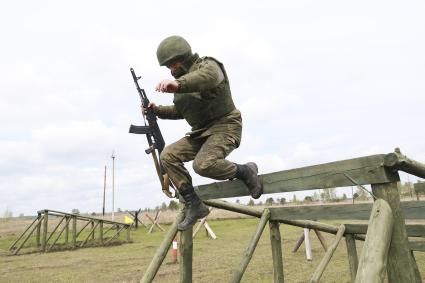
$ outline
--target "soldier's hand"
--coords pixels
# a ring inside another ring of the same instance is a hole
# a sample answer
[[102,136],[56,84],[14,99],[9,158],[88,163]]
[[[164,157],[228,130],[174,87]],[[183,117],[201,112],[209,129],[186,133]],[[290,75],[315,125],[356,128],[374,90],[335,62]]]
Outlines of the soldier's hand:
[[155,90],[159,92],[163,92],[172,93],[176,92],[179,88],[179,83],[176,81],[166,79],[168,80],[163,80],[157,84]]
[[[152,102],[151,102],[148,104],[148,108],[150,108],[154,109],[156,106],[156,104]],[[142,112],[145,116],[147,113],[147,108],[144,108],[142,104],[141,109],[142,107]]]

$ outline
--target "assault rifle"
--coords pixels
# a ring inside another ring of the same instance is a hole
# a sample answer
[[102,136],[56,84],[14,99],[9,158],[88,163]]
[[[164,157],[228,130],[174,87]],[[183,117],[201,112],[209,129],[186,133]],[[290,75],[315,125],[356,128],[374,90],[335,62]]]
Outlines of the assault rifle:
[[161,185],[163,192],[170,198],[174,197],[171,192],[169,188],[170,186],[174,188],[160,161],[159,157],[161,153],[165,146],[165,142],[157,122],[157,119],[153,109],[147,105],[150,103],[144,90],[139,86],[138,81],[141,77],[137,77],[135,73],[133,68],[130,68],[131,73],[142,103],[142,114],[144,121],[144,126],[139,126],[131,125],[128,133],[138,134],[142,134],[146,135],[147,140],[149,147],[145,150],[146,154],[152,154],[152,156],[155,166]]

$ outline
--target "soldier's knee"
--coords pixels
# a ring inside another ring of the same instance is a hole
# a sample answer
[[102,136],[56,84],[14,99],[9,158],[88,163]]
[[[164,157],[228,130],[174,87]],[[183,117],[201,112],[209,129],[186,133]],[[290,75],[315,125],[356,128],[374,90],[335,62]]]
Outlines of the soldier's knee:
[[196,173],[204,177],[210,177],[215,167],[215,163],[208,160],[195,159],[193,163],[193,168]]
[[172,162],[172,151],[168,148],[170,147],[165,147],[161,153],[160,155],[160,159],[163,164],[167,164],[171,162]]

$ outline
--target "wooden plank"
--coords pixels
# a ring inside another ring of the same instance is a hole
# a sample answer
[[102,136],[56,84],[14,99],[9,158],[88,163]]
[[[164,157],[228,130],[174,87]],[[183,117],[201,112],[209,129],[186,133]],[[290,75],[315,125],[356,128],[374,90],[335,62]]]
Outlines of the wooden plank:
[[409,246],[410,250],[415,251],[420,251],[425,252],[425,241],[409,241]]
[[251,259],[260,238],[267,223],[269,219],[270,213],[268,209],[265,209],[256,230],[253,236],[249,245],[245,251],[242,257],[242,259],[239,266],[235,271],[230,282],[235,283],[236,283],[240,282],[245,271]]
[[394,221],[394,225],[388,258],[388,282],[420,282],[421,280],[417,278],[416,271],[418,268],[415,261],[412,257],[409,249],[404,217],[400,207],[400,201],[397,183],[393,183],[372,185],[372,190],[375,196],[384,200],[390,205],[393,215]]
[[[405,226],[406,228],[407,236],[410,237],[425,237],[425,225],[423,224],[406,224]],[[367,232],[368,226],[367,224],[349,223],[346,224],[346,229],[347,233],[356,234],[366,234]]]
[[[381,154],[334,162],[282,171],[260,175],[260,178],[264,185],[264,194],[329,188],[350,186],[354,185],[350,178],[354,179],[359,184],[367,184],[386,183],[400,180],[397,172],[392,172],[383,166],[385,155]],[[245,185],[239,180],[233,180],[197,186],[195,189],[200,198],[204,200],[222,198],[246,196],[250,195]]]
[[283,264],[282,254],[282,250],[281,237],[279,227],[279,223],[274,221],[269,221],[270,235],[271,247],[272,251],[273,267],[273,277],[274,283],[283,283],[284,281]]
[[349,264],[349,268],[350,272],[351,282],[354,282],[356,277],[356,273],[358,268],[358,256],[357,252],[356,243],[353,235],[351,234],[346,234],[345,236],[347,251]]
[[[308,219],[331,220],[337,220],[341,219],[346,220],[352,219],[361,220],[365,220],[369,219],[373,203],[361,203],[359,204],[316,205],[287,207],[270,207],[271,216],[270,219],[274,221],[284,219],[290,220],[293,219]],[[409,201],[407,202],[401,202],[401,208],[406,219],[425,219],[425,201]]]
[[180,267],[180,283],[192,283],[192,275],[193,243],[193,236],[192,238],[193,231],[193,227],[188,229],[180,232],[180,243],[179,247],[180,261],[179,259]]
[[364,282],[383,282],[386,276],[388,256],[392,234],[394,221],[391,208],[387,202],[381,198],[375,201],[368,225],[369,226],[368,231],[360,259],[355,282],[359,283]]

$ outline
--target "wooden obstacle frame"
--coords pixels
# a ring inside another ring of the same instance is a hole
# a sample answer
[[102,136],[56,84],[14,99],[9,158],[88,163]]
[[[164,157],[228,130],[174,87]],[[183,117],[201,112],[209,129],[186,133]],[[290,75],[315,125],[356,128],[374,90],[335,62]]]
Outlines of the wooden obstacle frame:
[[[37,212],[37,216],[34,220],[10,247],[9,250],[13,255],[17,255],[32,236],[35,237],[37,251],[42,252],[48,252],[54,250],[73,249],[96,245],[105,246],[110,244],[118,238],[125,230],[127,232],[125,242],[131,242],[130,231],[132,225],[113,221],[57,211],[53,210],[45,209]],[[58,222],[49,233],[49,221],[53,218],[59,218]],[[90,229],[88,234],[81,232]],[[84,234],[84,238],[79,237]]]
[[[239,266],[235,270],[229,282],[240,282],[265,227],[269,223],[273,268],[273,282],[284,282],[281,236],[279,227],[280,223],[316,230],[336,235],[309,282],[318,282],[341,239],[345,236],[349,268],[352,282],[383,282],[386,273],[390,282],[421,282],[420,274],[412,251],[425,251],[425,225],[405,225],[405,219],[425,219],[425,201],[400,202],[397,182],[399,182],[399,170],[425,179],[425,165],[410,159],[400,153],[398,148],[394,153],[375,155],[265,174],[260,176],[264,186],[264,194],[354,186],[371,185],[375,203],[292,207],[269,207],[261,210],[243,205],[229,203],[216,199],[233,197],[248,196],[249,192],[243,183],[237,180],[214,183],[195,187],[196,191],[206,205],[256,217],[260,220],[249,244],[242,256]],[[162,263],[177,232],[177,225],[185,217],[182,209],[178,214],[145,272],[140,282],[152,282]],[[192,282],[192,262],[193,248],[192,228],[180,233],[180,282]],[[366,241],[365,247],[377,245],[378,249],[364,249],[359,261],[356,246],[356,240]],[[337,219],[348,221],[337,227],[309,219]],[[369,224],[352,224],[348,220],[369,220]]]

